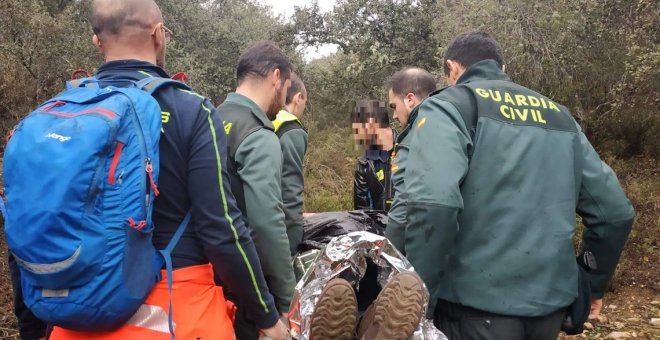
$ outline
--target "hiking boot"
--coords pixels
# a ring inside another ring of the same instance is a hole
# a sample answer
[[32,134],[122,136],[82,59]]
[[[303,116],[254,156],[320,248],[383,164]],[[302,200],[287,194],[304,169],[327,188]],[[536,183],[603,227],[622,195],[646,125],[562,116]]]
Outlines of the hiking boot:
[[364,315],[358,331],[358,340],[407,340],[417,328],[422,317],[424,306],[424,288],[422,280],[415,272],[404,272],[396,275],[385,285],[375,301],[367,310]]
[[322,291],[311,317],[310,340],[353,340],[358,316],[358,310],[356,296],[353,288],[350,283],[343,279],[333,279],[327,283]]

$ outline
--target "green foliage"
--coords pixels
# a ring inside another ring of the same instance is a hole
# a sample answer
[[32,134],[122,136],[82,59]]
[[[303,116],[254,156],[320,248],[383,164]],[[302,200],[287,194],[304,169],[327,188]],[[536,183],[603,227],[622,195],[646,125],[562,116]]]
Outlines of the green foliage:
[[[73,70],[80,68],[93,72],[103,61],[91,42],[92,32],[87,20],[90,8],[90,1],[55,0],[3,0],[0,4],[0,17],[12,19],[0,21],[0,129],[4,134],[37,105],[63,89],[64,82]],[[214,103],[220,103],[228,92],[235,88],[235,66],[241,51],[251,43],[261,40],[274,40],[295,60],[302,60],[295,50],[294,37],[286,34],[288,26],[279,22],[262,6],[251,0],[193,0],[189,1],[173,0],[157,1],[163,12],[165,22],[175,33],[176,37],[167,47],[167,69],[174,72],[182,70],[187,72],[192,86],[212,99]]]
[[508,72],[513,80],[545,94],[569,107],[599,150],[612,150],[619,158],[645,154],[655,157],[660,156],[660,90],[660,53],[658,47],[660,32],[660,7],[652,0],[556,0],[541,2],[521,0],[408,1],[386,0],[340,0],[332,13],[321,14],[316,5],[296,11],[295,18],[299,41],[305,44],[333,43],[339,46],[341,52],[320,62],[307,64],[309,86],[342,95],[311,97],[315,116],[324,116],[318,121],[324,126],[331,126],[331,122],[346,123],[349,111],[356,99],[367,97],[386,99],[383,83],[396,69],[410,65],[426,68],[440,78],[444,49],[457,34],[472,30],[484,30],[495,36],[504,48]]
[[228,93],[235,89],[235,69],[241,51],[256,41],[265,40],[273,40],[294,59],[299,59],[295,52],[293,38],[280,34],[287,28],[256,2],[237,0],[218,0],[210,2],[203,0],[186,1],[174,0],[163,0],[159,2],[168,26],[175,32],[176,37],[168,47],[168,69],[172,71],[184,70],[189,74],[191,85],[199,92],[211,98],[214,103],[220,103]]
[[432,10],[433,6],[431,1],[351,0],[337,1],[334,12],[327,14],[320,13],[316,4],[308,8],[298,8],[294,16],[296,32],[301,43],[311,45],[329,43],[338,45],[342,53],[326,59],[312,62],[305,67],[307,74],[306,80],[309,88],[322,90],[323,96],[310,97],[312,104],[321,111],[315,116],[321,116],[319,122],[324,126],[334,123],[346,126],[356,100],[374,98],[386,100],[386,94],[383,89],[386,79],[399,68],[406,65],[415,65],[431,69],[433,65],[437,47],[437,41],[431,25],[434,14]]
[[660,76],[660,9],[654,1],[649,0],[631,1],[609,0],[603,8],[606,25],[615,25],[618,29],[618,43],[625,47],[620,49],[617,62],[621,68],[618,81],[613,82],[607,97],[600,109],[592,112],[589,123],[595,142],[600,145],[602,150],[606,150],[620,157],[629,158],[639,155],[648,155],[658,158],[660,154]]
[[62,89],[64,79],[68,79],[69,73],[77,68],[89,68],[100,61],[90,41],[91,35],[80,35],[80,27],[87,27],[85,20],[85,10],[81,3],[71,5],[55,16],[51,15],[41,1],[33,0],[7,0],[0,2],[0,17],[12,19],[0,21],[0,127],[4,133],[37,104]]
[[350,137],[350,131],[347,127],[331,129],[319,129],[316,123],[305,123],[310,136],[304,166],[305,188],[304,195],[305,212],[312,212],[353,210],[353,180],[355,168],[355,161],[358,154],[354,143]]
[[602,159],[613,167],[623,185],[624,190],[635,208],[636,217],[634,225],[618,266],[617,272],[610,285],[611,290],[615,290],[624,286],[648,286],[658,290],[657,277],[660,272],[660,253],[657,248],[660,243],[660,175],[657,160],[652,158],[637,157],[625,160],[617,158],[608,153]]

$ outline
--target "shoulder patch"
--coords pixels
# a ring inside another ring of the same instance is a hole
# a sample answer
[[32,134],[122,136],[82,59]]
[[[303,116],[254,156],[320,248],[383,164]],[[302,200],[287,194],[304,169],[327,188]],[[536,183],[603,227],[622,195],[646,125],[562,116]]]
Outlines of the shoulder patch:
[[228,123],[227,121],[223,121],[225,133],[227,135],[229,135],[232,127],[233,125],[234,124],[230,122]]
[[424,117],[418,122],[417,127],[418,129],[422,127],[426,122],[426,117]]
[[376,174],[379,181],[383,181],[385,177],[384,175],[384,171],[382,169],[378,171],[377,170]]

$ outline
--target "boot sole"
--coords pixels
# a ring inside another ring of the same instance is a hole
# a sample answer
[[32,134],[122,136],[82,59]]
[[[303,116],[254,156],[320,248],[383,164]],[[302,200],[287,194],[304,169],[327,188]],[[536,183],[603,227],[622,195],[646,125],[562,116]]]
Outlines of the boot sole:
[[334,279],[324,289],[320,296],[319,300],[312,315],[310,334],[311,340],[353,340],[358,316],[357,300],[352,286],[346,281],[342,279]]
[[373,322],[369,325],[361,339],[362,340],[404,340],[409,338],[417,328],[421,319],[424,305],[424,287],[422,282],[418,275],[411,273],[402,273],[395,276],[383,289],[379,295],[374,305],[374,311]]

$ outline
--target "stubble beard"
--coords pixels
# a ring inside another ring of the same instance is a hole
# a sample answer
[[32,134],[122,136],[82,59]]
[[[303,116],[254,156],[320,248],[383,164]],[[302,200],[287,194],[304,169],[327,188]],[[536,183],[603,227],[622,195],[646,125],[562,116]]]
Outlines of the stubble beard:
[[272,97],[271,103],[266,113],[267,117],[272,121],[274,121],[275,120],[277,115],[283,106],[283,104],[281,101],[282,94],[283,90],[283,86],[280,86],[276,91],[273,98]]

